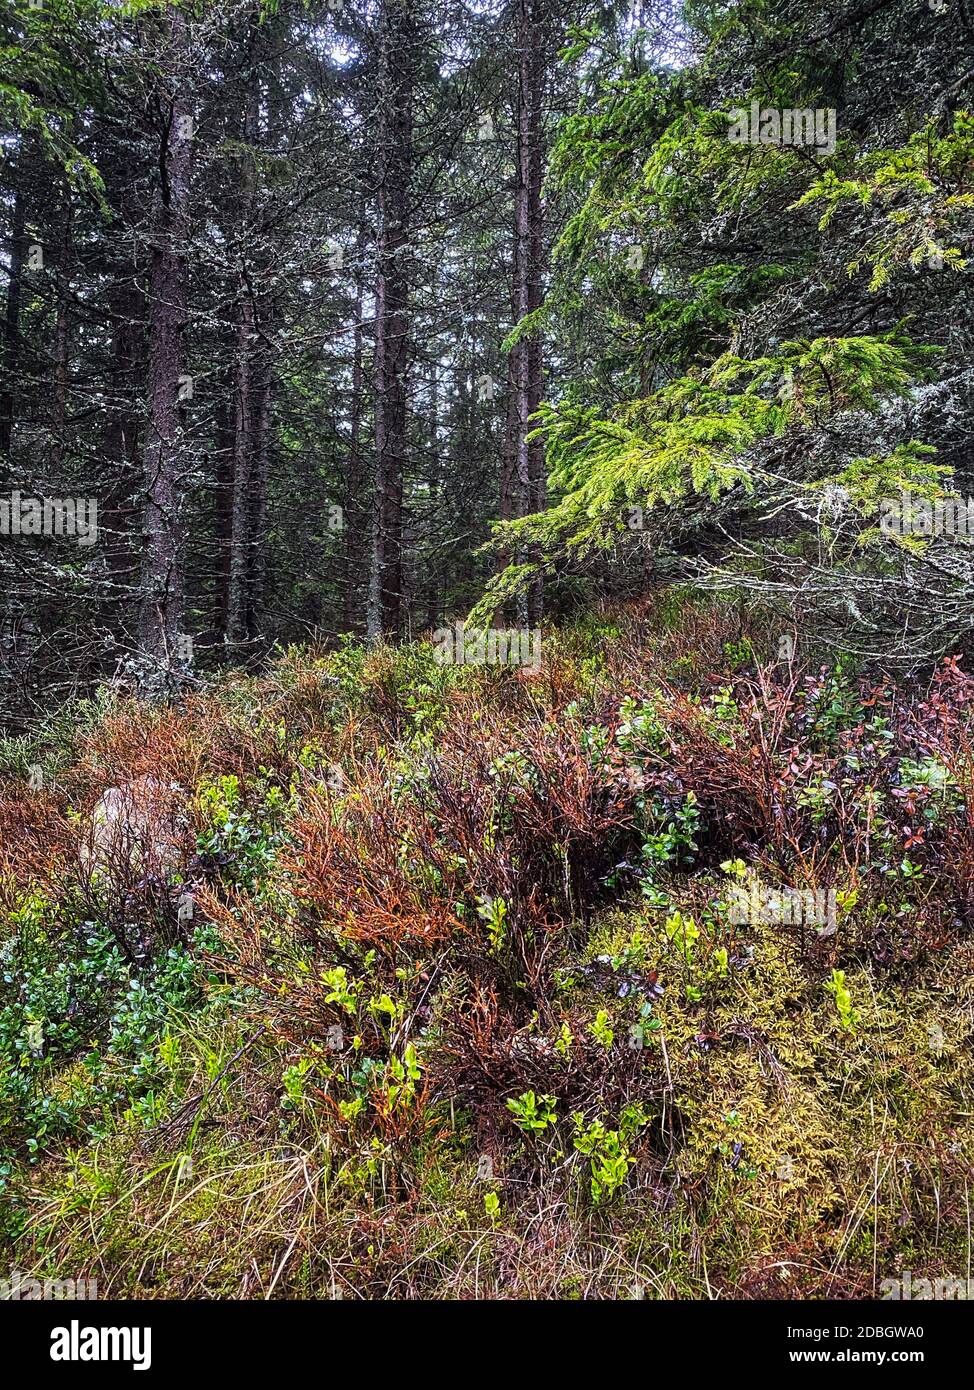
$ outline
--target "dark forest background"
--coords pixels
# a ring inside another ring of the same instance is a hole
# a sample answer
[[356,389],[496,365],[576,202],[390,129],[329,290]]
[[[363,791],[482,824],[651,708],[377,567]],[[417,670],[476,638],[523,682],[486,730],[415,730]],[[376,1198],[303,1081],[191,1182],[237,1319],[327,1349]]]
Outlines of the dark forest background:
[[[869,0],[780,11],[763,4],[590,4],[564,0],[332,0],[325,2],[36,0],[7,7],[1,20],[0,491],[98,501],[99,543],[0,537],[0,704],[9,729],[104,679],[144,691],[171,691],[218,665],[257,666],[274,646],[351,634],[403,638],[468,613],[533,626],[597,595],[633,592],[673,573],[752,594],[830,635],[838,628],[858,651],[925,662],[968,632],[968,546],[895,545],[875,530],[878,501],[910,487],[935,494],[969,487],[971,300],[963,252],[970,227],[974,30],[965,0]],[[836,151],[727,143],[727,111],[755,99],[767,106],[837,110]]]

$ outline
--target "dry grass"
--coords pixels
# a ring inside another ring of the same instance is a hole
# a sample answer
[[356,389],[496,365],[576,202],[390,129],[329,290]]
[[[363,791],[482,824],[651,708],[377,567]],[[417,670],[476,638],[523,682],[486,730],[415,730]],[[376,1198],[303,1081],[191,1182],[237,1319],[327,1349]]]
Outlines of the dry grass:
[[[188,886],[211,939],[193,949],[206,992],[164,1010],[128,1059],[109,1009],[70,1053],[36,1063],[40,1090],[100,1107],[100,1138],[66,1121],[40,1145],[36,1164],[15,1139],[9,1229],[17,1268],[97,1277],[104,1296],[380,1298],[859,1297],[896,1272],[969,1274],[974,1002],[969,903],[974,871],[971,680],[948,662],[924,691],[759,662],[736,609],[664,604],[607,616],[600,629],[550,634],[539,677],[433,666],[427,648],[288,657],[264,680],[235,681],[170,710],[121,705],[79,739],[58,786],[38,798],[13,785],[0,800],[6,911],[23,914],[27,894],[57,910],[31,909],[69,956],[93,920],[165,946],[158,913]],[[185,787],[190,827],[178,881],[122,873],[87,898],[74,866],[90,806],[105,787],[143,776]],[[835,932],[728,920],[726,858],[773,882],[841,892]],[[855,1017],[844,1021],[826,983],[843,970]],[[526,1095],[549,1099],[553,1117],[532,1127],[522,1107]],[[81,1058],[95,1045],[110,1057],[93,1090]]]

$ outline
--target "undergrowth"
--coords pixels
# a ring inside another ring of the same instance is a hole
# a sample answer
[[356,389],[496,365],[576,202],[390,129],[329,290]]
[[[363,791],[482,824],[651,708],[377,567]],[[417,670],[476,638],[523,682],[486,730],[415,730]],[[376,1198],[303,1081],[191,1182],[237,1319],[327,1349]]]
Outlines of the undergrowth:
[[[965,1277],[969,1269],[974,879],[973,681],[951,660],[915,689],[829,662],[809,669],[776,657],[776,639],[732,604],[681,593],[545,634],[541,674],[436,665],[429,644],[284,653],[266,677],[232,678],[168,707],[103,698],[0,750],[0,1188],[9,1267],[41,1277],[97,1278],[102,1297],[859,1298],[898,1273]],[[90,832],[106,789],[131,786],[148,798],[122,855],[99,859]],[[826,915],[740,913],[772,892],[831,905]]]

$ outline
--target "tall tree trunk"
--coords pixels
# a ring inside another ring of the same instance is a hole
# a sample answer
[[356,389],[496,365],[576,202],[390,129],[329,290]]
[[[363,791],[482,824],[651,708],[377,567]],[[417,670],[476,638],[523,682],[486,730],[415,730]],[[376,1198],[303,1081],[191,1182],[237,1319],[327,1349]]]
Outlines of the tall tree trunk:
[[230,565],[230,543],[232,519],[234,435],[234,421],[231,417],[231,406],[234,396],[233,325],[226,319],[222,322],[217,352],[222,361],[216,380],[216,402],[214,412],[214,440],[215,444],[214,477],[215,496],[213,517],[215,560],[214,566],[213,643],[217,645],[223,642],[226,634],[229,607]]
[[437,625],[439,602],[439,589],[434,547],[437,533],[437,513],[440,501],[439,413],[440,409],[438,341],[434,336],[434,349],[432,354],[431,369],[429,417],[429,471],[428,512],[426,522],[426,542],[428,559],[425,567],[424,598],[426,626],[434,629]]
[[179,657],[185,609],[182,560],[182,419],[180,389],[186,362],[184,335],[187,317],[187,277],[186,260],[193,135],[192,115],[187,93],[188,43],[185,13],[171,5],[164,14],[165,38],[160,58],[160,81],[157,96],[162,122],[159,156],[159,182],[154,201],[149,317],[149,432],[145,452],[145,484],[142,640],[145,652],[168,667]]
[[229,559],[229,584],[226,641],[231,648],[245,643],[248,633],[248,601],[250,570],[250,558],[253,448],[252,450],[253,407],[251,386],[254,325],[253,300],[241,275],[235,312],[235,380],[234,387],[233,470]]
[[361,434],[364,391],[364,288],[365,218],[363,209],[356,245],[355,277],[356,289],[348,456],[343,507],[345,571],[344,575],[343,624],[346,631],[356,631],[359,620],[358,595],[363,556],[362,496],[364,477]]
[[24,195],[18,186],[13,203],[7,291],[5,309],[2,362],[3,369],[0,387],[0,455],[9,472],[13,424],[15,413],[16,389],[15,380],[18,367],[20,342],[19,332],[25,226]]
[[[542,130],[542,104],[544,65],[541,7],[537,0],[518,0],[517,31],[518,65],[517,130],[517,182],[515,200],[515,305],[518,322],[541,306],[543,245],[541,190],[543,174]],[[545,499],[545,479],[543,449],[538,441],[529,442],[530,418],[540,404],[543,386],[543,368],[540,336],[534,332],[520,339],[514,349],[513,372],[516,403],[514,461],[520,515],[541,510]],[[521,606],[521,618],[528,627],[541,622],[543,598],[540,574],[531,584]],[[520,562],[537,562],[538,557],[533,547],[519,557]]]
[[53,442],[52,458],[55,469],[60,467],[65,452],[68,406],[69,358],[69,325],[73,210],[70,185],[65,181],[62,186],[61,217],[61,231],[56,268],[56,309],[53,358],[54,372],[54,410],[52,426]]
[[408,276],[406,262],[409,226],[413,117],[413,70],[416,39],[412,0],[384,0],[380,25],[377,266],[375,348],[375,471],[370,578],[367,624],[369,636],[398,635],[401,623],[402,589],[402,506],[407,427]]
[[[260,346],[257,354],[254,379],[253,460],[251,483],[252,499],[248,635],[253,643],[266,640],[268,516],[268,492],[272,456],[274,383],[277,349],[273,337],[277,309],[275,287],[276,241],[268,236],[263,208],[259,218],[259,241],[262,257],[260,280],[265,292],[257,296],[255,308]],[[266,60],[266,87],[264,91],[267,148],[276,150],[284,123],[284,96],[279,83],[279,71],[285,49],[287,26],[280,16],[265,16],[256,38],[260,46],[259,52]],[[254,140],[260,141],[260,130],[255,120]]]
[[[139,539],[142,501],[140,436],[142,424],[142,405],[146,395],[146,324],[147,304],[142,272],[144,268],[142,239],[126,236],[107,245],[103,272],[108,282],[107,297],[108,321],[111,327],[110,365],[108,371],[107,414],[102,445],[110,465],[110,474],[99,505],[100,552],[104,555],[113,610],[112,623],[123,630],[130,624],[133,605],[139,594],[142,553]],[[123,210],[121,223],[128,231],[132,181],[139,175],[131,147],[124,145],[107,175],[106,196],[111,204]]]
[[[251,629],[252,557],[255,447],[254,434],[260,412],[255,407],[254,374],[255,305],[246,262],[247,250],[242,246],[235,307],[235,402],[229,593],[226,640],[230,649],[246,643]],[[256,150],[259,126],[260,96],[257,66],[259,15],[251,19],[248,41],[248,75],[244,110],[241,191],[241,223],[247,238],[252,234],[256,187]]]
[[[265,346],[255,366],[254,401],[254,415],[252,428],[253,462],[251,473],[251,514],[249,598],[248,605],[248,638],[256,643],[264,634],[264,617],[266,605],[267,495],[270,460],[272,398],[273,390],[273,363],[270,350]],[[263,321],[263,333],[267,333],[270,326],[270,311]]]

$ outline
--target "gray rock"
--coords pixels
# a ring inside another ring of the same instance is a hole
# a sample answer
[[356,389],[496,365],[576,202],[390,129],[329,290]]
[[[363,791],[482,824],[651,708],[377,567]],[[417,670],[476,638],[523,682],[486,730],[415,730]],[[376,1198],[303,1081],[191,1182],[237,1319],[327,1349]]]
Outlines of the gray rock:
[[185,843],[188,820],[185,790],[176,783],[167,784],[150,777],[142,777],[106,790],[95,805],[81,841],[80,852],[81,863],[91,876],[105,876],[120,881],[149,876],[169,879],[181,869],[185,856]]

